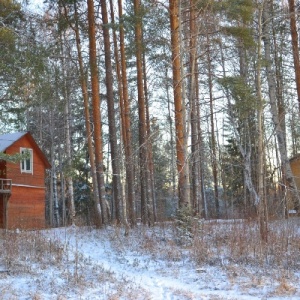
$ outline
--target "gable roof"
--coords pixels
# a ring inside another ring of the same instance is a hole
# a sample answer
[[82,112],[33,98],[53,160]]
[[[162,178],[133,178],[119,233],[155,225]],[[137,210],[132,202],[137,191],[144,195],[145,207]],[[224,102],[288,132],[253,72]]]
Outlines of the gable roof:
[[17,141],[22,138],[22,137],[27,136],[30,141],[35,147],[38,154],[44,163],[46,168],[51,168],[51,166],[48,160],[40,148],[37,144],[32,136],[29,132],[14,132],[16,133],[11,133],[0,135],[0,152],[3,152]]
[[1,135],[0,136],[0,152],[2,152],[4,151],[15,142],[20,139],[20,138],[26,134],[26,132],[14,132],[16,133],[12,133]]

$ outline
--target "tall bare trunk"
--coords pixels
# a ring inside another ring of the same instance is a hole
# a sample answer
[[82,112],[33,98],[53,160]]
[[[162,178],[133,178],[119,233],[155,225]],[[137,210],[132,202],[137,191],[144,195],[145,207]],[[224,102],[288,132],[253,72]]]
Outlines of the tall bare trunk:
[[69,20],[66,6],[64,6],[64,15],[75,34],[76,45],[79,70],[80,75],[79,80],[81,88],[83,100],[85,121],[86,136],[87,140],[89,159],[91,167],[92,180],[93,200],[95,209],[94,210],[95,223],[97,227],[101,227],[102,219],[101,209],[99,201],[99,194],[98,190],[97,177],[95,163],[95,158],[93,142],[91,126],[91,121],[89,109],[89,100],[86,75],[84,68],[82,55],[80,35],[79,31],[78,16],[77,5],[74,1],[74,26]]
[[[71,143],[71,127],[70,122],[71,118],[70,109],[70,105],[69,88],[66,81],[67,74],[64,50],[62,45],[62,58],[61,58],[63,77],[63,91],[65,103],[64,111],[65,121],[65,145],[66,161],[67,169],[71,170],[72,166],[72,162]],[[70,174],[66,174],[66,181],[68,188],[68,197],[69,219],[71,224],[73,225],[75,220],[75,213],[76,215],[75,209],[74,194],[73,179]]]
[[289,5],[290,19],[291,38],[292,46],[293,57],[295,74],[296,87],[298,100],[299,110],[300,112],[300,69],[299,54],[298,35],[296,21],[296,16],[295,1],[293,0],[288,0]]
[[102,129],[100,109],[100,97],[99,80],[97,62],[96,36],[95,27],[94,4],[93,0],[87,0],[88,12],[88,23],[89,45],[89,56],[90,66],[91,80],[92,100],[93,116],[94,134],[95,156],[95,163],[97,178],[98,188],[100,199],[100,203],[102,214],[102,220],[103,224],[108,224],[108,209],[105,198],[104,172],[103,165],[104,167],[103,154],[102,133]]
[[123,99],[123,113],[121,116],[124,130],[122,131],[125,150],[125,163],[126,173],[127,195],[128,214],[130,225],[132,226],[136,225],[135,201],[134,184],[134,166],[133,162],[132,139],[131,131],[130,110],[130,104],[129,100],[128,91],[126,64],[125,43],[123,20],[122,4],[122,0],[118,0],[119,19],[121,20],[120,25],[120,44],[121,66],[122,83]]
[[107,103],[108,111],[109,133],[109,138],[111,147],[111,151],[112,169],[113,173],[112,177],[113,183],[113,194],[115,207],[116,219],[117,223],[121,223],[122,219],[121,202],[122,204],[122,187],[120,177],[121,176],[120,167],[121,162],[120,157],[120,150],[117,141],[116,123],[115,116],[114,100],[113,83],[113,73],[111,59],[111,54],[109,32],[107,11],[106,0],[101,0],[101,9],[103,25],[104,46],[105,58],[106,81]]
[[139,158],[140,176],[141,198],[141,220],[145,225],[148,221],[148,213],[147,204],[148,200],[147,185],[147,170],[148,166],[147,143],[146,116],[146,111],[144,91],[143,82],[143,70],[142,53],[143,49],[142,40],[142,29],[141,8],[139,0],[134,0],[134,10],[136,18],[135,25],[135,33],[136,55],[137,80],[138,100],[139,129]]
[[[284,100],[283,84],[283,79],[282,60],[278,49],[280,46],[277,36],[276,28],[275,24],[276,20],[274,20],[274,13],[272,10],[272,36],[274,48],[275,69],[276,77],[276,88],[277,104],[279,120],[283,132],[286,132],[286,110]],[[277,179],[283,183],[280,186],[280,193],[283,194],[286,192],[287,181],[286,183],[284,172],[284,170],[281,166],[281,173],[284,174]],[[283,207],[285,212],[286,218],[288,215],[288,208],[286,200],[287,200],[287,197],[281,197],[284,199],[283,203]],[[279,37],[279,40],[284,42],[284,38]],[[286,148],[286,135],[284,135],[285,140],[284,143]]]
[[192,0],[190,0],[190,18],[189,23],[190,27],[189,56],[189,66],[190,70],[189,87],[189,92],[191,123],[191,196],[192,194],[191,201],[194,213],[197,214],[201,211],[200,206],[202,206],[200,201],[201,197],[201,190],[200,165],[200,145],[198,129],[198,123],[200,122],[200,118],[197,107],[199,104],[197,94],[198,96],[198,75],[196,71],[197,57],[197,48],[198,28],[196,24],[196,15],[195,6]]
[[188,169],[186,155],[186,148],[185,150],[186,143],[185,128],[183,110],[184,112],[184,102],[182,96],[182,81],[181,74],[180,51],[180,34],[179,27],[180,29],[179,16],[179,4],[178,0],[169,0],[170,21],[171,35],[172,59],[173,81],[174,100],[175,112],[175,122],[176,148],[177,162],[178,182],[178,186],[179,208],[190,207],[190,200],[188,197],[188,175],[187,171]]
[[59,215],[58,206],[59,208],[58,201],[57,182],[57,174],[55,162],[55,156],[54,143],[52,143],[51,150],[51,163],[52,167],[51,170],[51,175],[50,202],[49,212],[50,218],[50,225],[53,226],[59,226]]
[[197,123],[197,127],[199,148],[199,167],[198,165],[199,171],[198,170],[199,175],[200,189],[201,193],[201,197],[198,202],[199,212],[200,216],[204,217],[205,219],[208,215],[208,211],[206,197],[205,191],[204,174],[204,167],[203,142],[201,124],[200,117],[201,119],[200,109],[200,105],[199,94],[198,89],[196,89],[197,95],[196,97],[197,101],[197,107],[196,105],[198,119]]
[[[171,179],[172,189],[172,199],[175,199],[176,195],[176,171],[174,167],[175,165],[175,159],[174,151],[173,151],[175,143],[174,142],[174,134],[172,112],[173,108],[172,110],[170,95],[169,90],[169,84],[167,80],[165,80],[165,84],[167,93],[168,113],[168,118],[170,134],[171,155],[170,166],[170,170],[172,181]],[[168,70],[166,67],[165,74],[165,78],[168,78]]]
[[214,101],[213,96],[213,92],[212,69],[211,65],[210,46],[210,41],[208,35],[207,38],[207,52],[208,74],[208,86],[209,90],[210,108],[210,117],[211,139],[211,152],[212,170],[213,174],[214,190],[215,205],[216,211],[216,217],[219,218],[220,216],[219,198],[218,185],[218,179],[217,158],[216,143],[215,130],[214,109],[213,103]]
[[55,226],[60,226],[59,217],[59,211],[58,198],[57,181],[57,174],[55,162],[54,160],[52,167],[53,186],[53,190],[54,208]]
[[153,158],[151,130],[150,120],[149,107],[148,91],[146,71],[146,61],[145,54],[143,51],[143,63],[144,85],[145,104],[146,114],[146,119],[147,141],[147,157],[148,161],[147,172],[147,190],[148,188],[147,195],[148,195],[147,200],[147,205],[148,217],[150,225],[153,225],[157,218],[156,211],[155,187],[154,169]]
[[[124,99],[122,85],[121,65],[120,62],[118,44],[117,39],[116,30],[113,30],[114,57],[115,57],[116,68],[116,72],[118,84],[119,103],[120,113],[120,120],[121,126],[120,124],[121,138],[122,138],[124,147],[127,147],[125,146],[126,140],[126,130],[124,112],[125,114],[124,103]],[[128,183],[125,181],[124,185],[122,185],[122,191],[121,200],[122,208],[121,208],[123,213],[122,216],[122,222],[125,224],[126,230],[125,234],[128,234],[129,224],[128,225],[127,209],[126,198],[128,197],[124,197],[123,192],[123,186],[127,185],[128,187]],[[114,25],[115,23],[115,18],[113,4],[113,0],[109,0],[110,6],[111,21]],[[125,164],[127,164],[127,160],[126,151],[125,152]],[[126,180],[127,178],[127,169],[125,166],[126,176]],[[120,166],[121,164],[121,153],[119,153],[120,157]],[[118,150],[121,151],[121,149]],[[122,163],[124,163],[123,160]]]
[[258,213],[260,233],[261,239],[266,242],[268,238],[268,217],[267,210],[266,199],[264,191],[264,172],[265,168],[264,164],[265,158],[264,152],[263,133],[263,123],[264,107],[264,103],[261,91],[261,65],[262,57],[261,53],[262,39],[262,9],[258,9],[258,34],[257,51],[258,55],[257,59],[256,78],[257,102],[257,129],[258,133],[257,142],[258,162],[257,166],[258,188],[258,195],[260,202],[258,205]]
[[54,163],[55,165],[54,145],[54,119],[53,112],[51,109],[50,116],[50,138],[51,142],[50,153],[51,164],[52,166],[51,170],[50,187],[49,207],[49,222],[51,227],[55,225],[54,214],[53,215],[54,209],[54,174],[55,170]]
[[63,170],[62,150],[60,147],[59,150],[59,163],[60,167],[59,171],[61,180],[60,181],[60,191],[62,207],[62,226],[66,226],[67,222],[66,206],[65,191],[65,182]]
[[[70,169],[71,167],[71,156],[72,158],[71,149],[71,144],[70,123],[70,113],[68,95],[67,97],[65,105],[66,126],[65,130],[66,136],[66,148],[67,164]],[[71,175],[69,173],[66,177],[66,182],[68,187],[68,191],[69,205],[68,204],[70,223],[74,225],[75,214],[76,214],[75,210],[74,193],[73,179]]]

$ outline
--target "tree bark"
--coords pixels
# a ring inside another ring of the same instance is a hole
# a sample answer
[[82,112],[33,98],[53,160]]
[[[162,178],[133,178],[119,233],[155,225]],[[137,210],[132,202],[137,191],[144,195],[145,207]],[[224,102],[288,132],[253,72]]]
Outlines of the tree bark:
[[290,21],[291,39],[293,56],[295,75],[295,79],[297,94],[299,109],[299,113],[300,111],[300,69],[299,54],[298,35],[296,22],[296,18],[295,1],[293,0],[288,0],[289,6],[289,11],[290,15],[289,17]]
[[[274,47],[275,70],[276,78],[276,88],[277,104],[279,120],[283,132],[286,132],[286,110],[284,100],[284,93],[283,88],[284,84],[283,82],[282,57],[282,52],[280,56],[279,48],[281,48],[277,38],[278,33],[276,31],[276,23],[274,11],[272,11],[272,36]],[[281,176],[278,177],[278,181],[281,181],[282,183],[279,188],[282,195],[286,193],[286,189],[287,183],[285,179],[284,170],[281,165]],[[287,197],[282,197],[283,201],[283,208],[285,212],[284,215],[288,218],[288,212]],[[284,38],[283,36],[278,39],[284,44]],[[284,142],[286,148],[286,133],[284,136],[285,140]],[[286,33],[280,33],[283,35]],[[299,105],[298,108],[299,111]],[[293,113],[292,114],[293,117]]]
[[127,74],[125,47],[125,43],[122,6],[122,0],[118,0],[119,19],[121,20],[120,25],[120,48],[121,64],[121,68],[123,99],[123,113],[121,116],[124,130],[122,131],[125,150],[125,162],[126,174],[127,194],[128,216],[131,227],[136,225],[135,201],[134,184],[134,170],[132,144],[131,124],[130,115],[130,105],[128,93]]
[[147,196],[148,194],[147,201],[148,221],[151,226],[153,225],[157,218],[156,212],[155,181],[154,170],[152,145],[151,130],[150,120],[148,94],[147,80],[146,71],[146,61],[145,54],[143,51],[143,64],[144,92],[145,98],[146,120],[146,125],[147,137],[146,141],[148,165],[147,166]]
[[185,147],[186,143],[185,129],[184,118],[184,105],[182,95],[182,81],[181,74],[180,51],[180,33],[179,29],[180,25],[179,20],[179,5],[178,0],[169,0],[170,21],[171,35],[172,60],[173,82],[174,99],[175,113],[175,124],[176,146],[177,165],[178,179],[178,188],[179,208],[190,207],[190,200],[188,197],[188,179],[187,168],[188,170],[186,155],[186,151]]
[[[115,57],[116,68],[116,72],[118,84],[119,101],[120,115],[120,132],[121,138],[123,142],[124,148],[126,148],[125,144],[126,142],[126,128],[125,119],[124,112],[125,114],[124,103],[124,99],[122,85],[121,67],[119,55],[119,50],[118,46],[116,30],[113,30],[114,57]],[[126,230],[125,235],[129,234],[129,229],[128,216],[127,209],[128,209],[126,201],[127,197],[123,195],[123,186],[128,186],[127,177],[127,169],[126,165],[128,164],[127,160],[126,151],[125,149],[125,165],[126,179],[123,185],[121,182],[122,188],[121,202],[122,206],[122,222],[124,223]],[[110,6],[111,22],[115,25],[115,20],[113,4],[113,0],[109,0]],[[120,157],[120,165],[122,159],[121,157],[121,153],[119,153]],[[121,149],[118,150],[121,151]],[[128,191],[127,194],[128,196]]]
[[212,168],[214,187],[215,209],[216,207],[216,217],[219,218],[220,216],[219,193],[218,190],[218,179],[217,158],[216,144],[215,129],[214,113],[213,100],[213,92],[212,87],[213,89],[212,80],[212,70],[211,66],[210,47],[210,41],[207,35],[207,52],[208,74],[208,86],[209,90],[210,108],[210,116],[211,138],[211,154]]
[[135,22],[135,33],[136,55],[137,80],[138,100],[139,129],[139,162],[140,174],[141,212],[141,220],[144,225],[149,221],[148,218],[148,213],[147,204],[148,200],[147,185],[147,170],[148,166],[147,143],[146,114],[145,97],[144,95],[143,78],[142,47],[142,25],[140,1],[138,0],[134,0],[134,11],[136,19]]
[[88,12],[88,23],[89,45],[89,59],[90,65],[92,98],[93,118],[94,131],[95,163],[97,178],[98,188],[100,199],[100,203],[102,215],[102,220],[103,224],[108,224],[108,207],[106,203],[105,196],[104,171],[102,135],[102,129],[100,109],[100,94],[97,61],[96,36],[95,27],[94,4],[93,0],[87,0]]
[[60,167],[59,171],[61,180],[60,183],[60,191],[62,206],[62,225],[63,227],[67,225],[66,211],[65,194],[65,181],[63,171],[63,164],[61,146],[59,149],[59,163]]
[[170,133],[170,145],[171,150],[170,169],[171,175],[172,181],[171,179],[172,191],[172,199],[175,199],[176,195],[176,171],[174,167],[175,165],[175,154],[174,147],[175,143],[174,142],[174,131],[173,126],[174,128],[172,114],[171,99],[169,89],[169,84],[167,80],[168,76],[168,69],[166,68],[165,72],[165,76],[166,80],[165,81],[166,90],[168,107],[168,122]]
[[193,210],[193,214],[198,214],[201,210],[201,194],[200,159],[201,161],[200,152],[200,143],[198,129],[198,122],[200,122],[200,117],[198,114],[199,110],[197,108],[197,104],[199,107],[198,96],[198,73],[196,72],[197,56],[197,48],[198,28],[196,24],[196,19],[195,6],[192,0],[190,0],[190,18],[189,23],[190,27],[189,56],[189,66],[190,70],[189,83],[189,91],[191,128],[191,197],[191,203]]
[[120,224],[122,221],[121,202],[122,204],[122,192],[120,165],[121,164],[120,157],[120,150],[117,141],[116,123],[115,116],[114,100],[113,83],[113,73],[111,59],[111,54],[109,33],[108,20],[106,0],[100,0],[103,25],[104,49],[105,60],[106,80],[107,105],[108,109],[109,135],[109,137],[111,148],[112,172],[114,204],[117,224]]
[[263,99],[261,91],[261,65],[262,57],[261,53],[262,39],[262,7],[258,11],[258,29],[257,56],[256,80],[257,100],[257,125],[258,135],[257,142],[258,162],[257,166],[258,188],[258,196],[260,200],[258,207],[258,213],[260,233],[261,240],[267,242],[268,238],[268,221],[267,206],[266,199],[264,191],[264,172],[265,168],[264,164],[265,158],[264,152],[263,133],[263,126],[264,104]]
[[[74,8],[75,26],[72,26],[70,22],[69,23],[74,31],[75,33],[76,44],[78,60],[80,78],[79,78],[82,94],[83,99],[86,133],[87,140],[89,159],[91,168],[93,192],[94,212],[94,219],[96,227],[100,227],[102,223],[102,218],[101,207],[99,201],[99,196],[97,180],[97,176],[95,162],[95,158],[93,142],[91,126],[91,121],[89,109],[89,98],[87,85],[87,81],[84,69],[83,60],[82,56],[81,43],[79,31],[77,5],[75,0],[74,4]],[[67,11],[65,7],[65,15],[67,19]]]
[[65,144],[66,150],[65,148],[66,160],[67,172],[65,175],[68,188],[68,196],[69,220],[73,226],[76,213],[75,210],[74,194],[73,179],[70,173],[72,169],[71,136],[71,131],[70,118],[71,120],[70,111],[70,104],[69,89],[68,85],[66,81],[67,75],[66,63],[65,58],[65,53],[63,43],[62,33],[60,37],[62,55],[61,60],[63,79],[63,94],[65,102],[64,112],[65,122]]

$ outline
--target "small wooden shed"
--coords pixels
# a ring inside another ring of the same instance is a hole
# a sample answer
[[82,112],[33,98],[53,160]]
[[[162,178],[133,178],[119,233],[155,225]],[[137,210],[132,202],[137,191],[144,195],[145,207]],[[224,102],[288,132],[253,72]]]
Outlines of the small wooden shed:
[[47,159],[29,132],[17,132],[15,133],[0,135],[0,152],[10,155],[21,153],[26,153],[26,159],[16,163],[11,162],[4,160],[0,160],[0,228],[11,229],[40,229],[45,227],[45,170],[51,167]]

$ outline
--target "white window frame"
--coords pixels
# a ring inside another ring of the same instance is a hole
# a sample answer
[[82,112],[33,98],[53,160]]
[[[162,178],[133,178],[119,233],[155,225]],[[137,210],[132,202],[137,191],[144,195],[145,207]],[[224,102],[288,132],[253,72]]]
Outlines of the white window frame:
[[[23,154],[23,153],[28,151],[30,155],[30,157],[26,159],[20,161],[20,167],[21,173],[29,173],[33,174],[33,150],[30,148],[20,148],[20,153]],[[28,165],[28,161],[29,159],[29,163]]]

